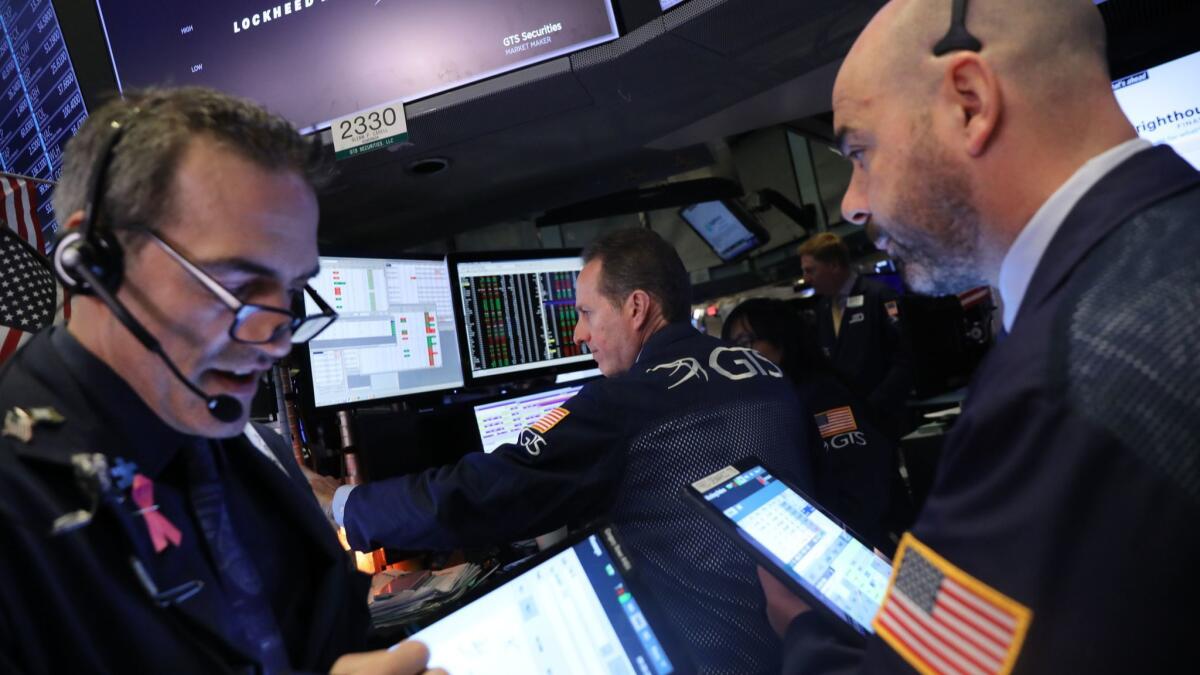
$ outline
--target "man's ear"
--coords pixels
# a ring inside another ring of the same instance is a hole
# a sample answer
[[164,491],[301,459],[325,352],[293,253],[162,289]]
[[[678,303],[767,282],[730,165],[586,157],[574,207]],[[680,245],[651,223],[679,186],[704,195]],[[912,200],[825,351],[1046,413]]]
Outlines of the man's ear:
[[941,85],[940,96],[950,111],[954,126],[952,132],[960,141],[965,152],[973,158],[983,154],[994,139],[1002,117],[1003,109],[1002,94],[995,70],[977,53],[964,52],[949,57]]
[[654,303],[653,298],[646,291],[640,290],[634,290],[627,298],[624,304],[623,310],[627,317],[631,322],[635,330],[640,330],[649,322]]
[[76,229],[81,225],[85,217],[85,212],[82,210],[78,210],[69,215],[65,222],[60,225],[60,229],[64,230]]

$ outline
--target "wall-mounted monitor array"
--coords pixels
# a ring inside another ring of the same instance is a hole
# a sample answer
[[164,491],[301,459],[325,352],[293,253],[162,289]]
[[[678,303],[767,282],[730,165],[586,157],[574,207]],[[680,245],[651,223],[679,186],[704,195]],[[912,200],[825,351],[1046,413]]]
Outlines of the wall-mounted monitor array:
[[[311,285],[339,312],[339,319],[308,345],[314,402],[317,407],[347,404],[456,388],[464,385],[452,299],[450,279],[445,259],[381,259],[321,257],[321,272]],[[317,310],[311,299],[306,298],[311,313]]]
[[1170,145],[1196,168],[1200,169],[1200,76],[1200,51],[1122,78],[1113,83],[1114,93],[1121,107],[1140,135],[1150,141]]
[[769,235],[748,212],[732,200],[717,200],[690,205],[680,210],[679,214],[705,242],[723,262],[731,261],[769,241]]
[[458,257],[453,264],[455,289],[462,325],[464,366],[469,379],[474,381],[588,363],[593,359],[572,337],[578,318],[575,307],[575,282],[584,263],[574,254],[550,256],[543,252],[530,252],[525,254]]
[[198,2],[134,2],[130,0],[96,0],[119,87],[125,88],[167,84],[207,86],[256,100],[305,129],[323,128],[334,119],[387,103],[416,100],[615,39],[619,34],[611,0],[461,0],[454,2],[419,0],[271,0],[259,3],[225,0]]

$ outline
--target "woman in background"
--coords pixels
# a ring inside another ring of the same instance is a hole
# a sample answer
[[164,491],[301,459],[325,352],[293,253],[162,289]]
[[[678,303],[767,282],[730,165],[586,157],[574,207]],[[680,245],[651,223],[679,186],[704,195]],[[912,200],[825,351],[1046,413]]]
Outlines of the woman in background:
[[753,349],[779,366],[792,381],[806,410],[813,415],[811,426],[814,441],[819,438],[824,451],[814,453],[814,472],[817,488],[814,498],[889,556],[895,547],[886,524],[890,506],[895,462],[895,448],[868,417],[867,406],[854,395],[838,376],[797,313],[785,301],[772,299],[751,299],[737,306],[724,321],[722,339],[739,346]]

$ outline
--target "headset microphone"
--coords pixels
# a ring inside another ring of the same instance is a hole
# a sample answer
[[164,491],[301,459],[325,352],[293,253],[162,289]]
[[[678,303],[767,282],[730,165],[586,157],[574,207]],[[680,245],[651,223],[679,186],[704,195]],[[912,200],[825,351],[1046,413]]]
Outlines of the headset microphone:
[[95,273],[88,255],[89,247],[85,238],[78,233],[70,233],[60,241],[55,261],[61,272],[68,272],[75,279],[86,283],[88,291],[95,294],[144,347],[158,356],[178,381],[184,385],[191,393],[204,400],[208,411],[216,420],[225,423],[236,422],[242,415],[244,406],[236,399],[226,394],[208,395],[186,379],[162,348],[159,342],[134,317],[106,286]]

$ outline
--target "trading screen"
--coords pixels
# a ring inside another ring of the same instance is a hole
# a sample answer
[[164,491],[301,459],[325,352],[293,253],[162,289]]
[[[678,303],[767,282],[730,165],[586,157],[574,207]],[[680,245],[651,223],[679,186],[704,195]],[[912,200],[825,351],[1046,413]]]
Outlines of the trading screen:
[[870,632],[872,619],[882,603],[891,573],[891,566],[856,539],[840,525],[759,466],[731,479],[727,484],[705,492],[705,499],[711,502],[741,529],[757,547],[776,559],[803,585],[825,599],[832,610]]
[[[343,258],[322,257],[320,274],[311,285],[339,313],[339,319],[309,344],[315,406],[329,406],[453,388],[463,384],[446,261]],[[307,311],[317,312],[314,302],[306,297]]]
[[[56,181],[60,171],[63,147],[83,123],[87,115],[58,21],[50,0],[0,0],[0,86],[4,89],[0,116],[0,171]],[[38,199],[37,218],[47,236],[56,228],[49,192],[52,186],[37,184]],[[53,239],[45,236],[47,244]]]
[[476,377],[507,374],[562,364],[588,361],[592,358],[574,340],[574,331],[578,318],[575,306],[575,283],[583,263],[578,257],[532,260],[473,262],[460,262],[457,269],[471,374]]
[[573,546],[411,637],[430,647],[429,665],[459,675],[489,675],[500,670],[517,673],[571,673],[605,675],[667,675],[675,670],[655,633],[604,546],[595,535]]
[[516,443],[522,431],[542,418],[545,414],[558,407],[573,397],[582,389],[582,385],[566,387],[475,406],[474,410],[482,446],[485,453],[490,453],[500,446],[507,443]]

